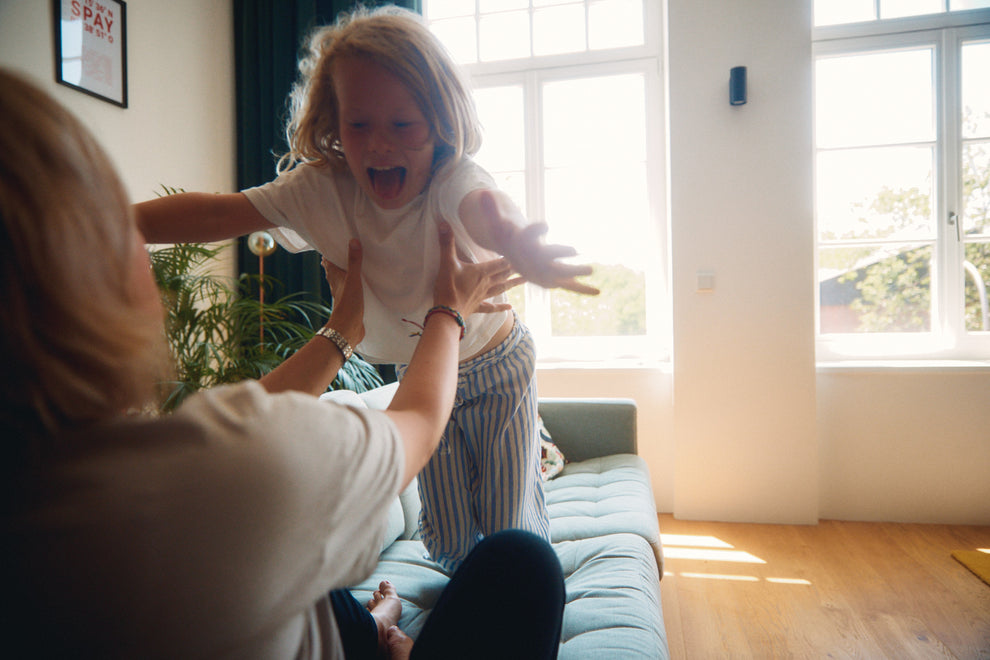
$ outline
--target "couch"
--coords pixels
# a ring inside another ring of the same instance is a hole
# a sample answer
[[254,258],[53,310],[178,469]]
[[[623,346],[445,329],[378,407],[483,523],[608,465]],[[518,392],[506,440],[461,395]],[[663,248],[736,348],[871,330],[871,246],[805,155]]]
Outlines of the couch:
[[[562,470],[545,484],[551,523],[551,539],[565,573],[566,601],[559,658],[563,660],[637,658],[648,659],[669,658],[661,606],[659,583],[664,570],[655,502],[645,462],[636,453],[636,407],[633,401],[622,399],[543,399],[539,403],[540,415],[549,438],[567,460]],[[399,626],[415,639],[448,577],[428,557],[416,531],[419,505],[415,481],[393,504],[380,561],[373,575],[352,590],[359,602],[366,602],[382,579],[389,579],[396,587],[404,606]],[[380,409],[386,407],[394,390],[394,384],[360,395],[362,405]]]

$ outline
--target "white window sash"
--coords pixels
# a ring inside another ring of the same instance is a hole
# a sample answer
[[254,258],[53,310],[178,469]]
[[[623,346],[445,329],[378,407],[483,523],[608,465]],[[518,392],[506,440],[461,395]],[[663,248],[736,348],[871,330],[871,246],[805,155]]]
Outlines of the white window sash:
[[[961,127],[961,47],[964,42],[990,38],[990,10],[973,10],[942,15],[899,19],[815,29],[814,58],[845,54],[865,54],[924,46],[933,47],[933,78],[936,108],[936,142],[932,204],[936,220],[936,240],[933,254],[931,332],[822,334],[820,322],[820,287],[816,286],[816,328],[818,361],[859,359],[931,359],[935,360],[990,359],[990,333],[965,331],[965,307],[964,241],[958,240],[956,226],[950,223],[950,214],[955,213],[957,223],[962,214]],[[816,263],[821,245],[816,228]],[[967,20],[976,20],[977,24],[957,27]],[[910,28],[907,32],[896,32],[893,27]]]

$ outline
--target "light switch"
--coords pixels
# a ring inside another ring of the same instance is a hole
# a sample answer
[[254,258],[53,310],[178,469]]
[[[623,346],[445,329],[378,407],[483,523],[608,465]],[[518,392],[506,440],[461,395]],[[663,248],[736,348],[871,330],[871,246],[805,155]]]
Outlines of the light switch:
[[697,273],[697,292],[713,292],[715,285],[715,275],[714,271],[700,270]]

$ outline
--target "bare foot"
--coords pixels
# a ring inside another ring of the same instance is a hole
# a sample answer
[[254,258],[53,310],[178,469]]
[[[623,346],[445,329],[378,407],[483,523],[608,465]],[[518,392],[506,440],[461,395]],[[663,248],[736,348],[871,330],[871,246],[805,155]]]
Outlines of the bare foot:
[[396,626],[391,626],[387,632],[387,646],[389,654],[388,656],[389,660],[408,660],[410,656],[414,641]]
[[388,581],[382,581],[379,585],[379,589],[375,591],[366,606],[376,623],[378,629],[379,649],[384,650],[389,649],[388,638],[388,629],[396,628],[401,612],[401,602],[397,595],[395,587]]

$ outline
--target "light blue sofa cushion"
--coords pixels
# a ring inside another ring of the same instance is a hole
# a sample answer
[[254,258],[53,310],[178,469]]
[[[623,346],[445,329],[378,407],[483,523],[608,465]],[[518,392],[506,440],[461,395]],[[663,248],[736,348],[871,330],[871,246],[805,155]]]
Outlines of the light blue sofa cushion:
[[402,537],[405,531],[405,526],[406,522],[403,508],[400,499],[396,498],[392,503],[389,512],[386,529],[381,548],[383,550]]
[[551,518],[551,539],[554,544],[563,541],[591,538],[620,533],[632,533],[640,536],[651,546],[658,571],[663,570],[662,551],[657,514],[648,469],[644,460],[637,455],[619,454],[567,464],[561,474],[545,484],[548,510]]
[[[563,568],[567,595],[560,656],[564,660],[582,660],[586,658],[666,659],[668,653],[661,611],[659,584],[662,565],[657,517],[645,462],[636,455],[614,455],[568,464],[558,477],[545,483],[553,544]],[[383,552],[373,575],[352,590],[359,602],[367,602],[380,581],[387,578],[395,585],[404,606],[399,626],[415,639],[449,578],[427,555],[424,545],[410,531],[419,509],[414,483],[401,496],[407,530]]]
[[[559,660],[584,660],[591,658],[658,660],[669,657],[661,612],[658,570],[651,545],[637,534],[613,534],[600,537],[561,542],[553,544],[565,574],[566,603]],[[397,587],[403,608],[399,626],[413,638],[417,637],[426,619],[448,580],[448,576],[428,558],[421,542],[398,540],[385,550],[373,575],[351,590],[358,602],[368,602],[381,579],[388,579]]]
[[651,545],[638,535],[622,533],[553,544],[565,574],[566,603],[559,660],[581,660],[592,658],[656,660],[669,657],[661,612],[660,577]]

